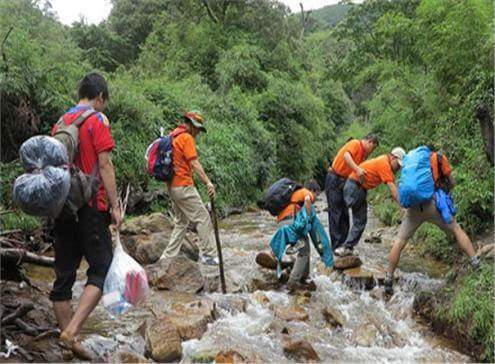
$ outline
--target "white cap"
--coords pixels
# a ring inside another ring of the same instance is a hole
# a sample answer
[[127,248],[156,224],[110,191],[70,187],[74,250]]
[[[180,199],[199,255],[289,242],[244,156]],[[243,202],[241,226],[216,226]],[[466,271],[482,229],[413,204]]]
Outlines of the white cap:
[[406,151],[402,148],[400,147],[394,147],[396,148],[392,149],[391,154],[397,158],[398,163],[402,168],[402,161],[405,155],[406,155]]

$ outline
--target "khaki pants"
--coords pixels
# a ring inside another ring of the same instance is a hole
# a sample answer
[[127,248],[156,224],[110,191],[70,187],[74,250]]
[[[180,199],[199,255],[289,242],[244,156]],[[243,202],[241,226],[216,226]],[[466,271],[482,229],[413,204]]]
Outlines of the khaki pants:
[[185,237],[189,223],[193,223],[198,233],[200,241],[200,249],[202,254],[213,257],[215,256],[215,240],[213,226],[208,212],[205,207],[197,190],[194,186],[185,186],[181,187],[172,187],[168,189],[173,208],[175,215],[175,225],[168,245],[162,255],[162,259],[178,255]]
[[399,229],[398,235],[399,239],[405,241],[409,239],[419,227],[422,223],[427,222],[433,223],[447,233],[454,233],[454,224],[447,225],[442,218],[436,207],[434,199],[433,199],[419,206],[408,208]]

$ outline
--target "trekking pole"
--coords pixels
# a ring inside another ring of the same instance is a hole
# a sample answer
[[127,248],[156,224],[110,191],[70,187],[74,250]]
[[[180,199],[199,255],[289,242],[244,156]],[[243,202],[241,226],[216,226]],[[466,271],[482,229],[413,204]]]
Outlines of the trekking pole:
[[218,225],[214,199],[210,199],[211,203],[212,217],[214,228],[216,242],[217,250],[219,261],[219,265],[221,285],[222,293],[226,295],[226,286],[224,272],[223,260],[220,240],[219,237]]

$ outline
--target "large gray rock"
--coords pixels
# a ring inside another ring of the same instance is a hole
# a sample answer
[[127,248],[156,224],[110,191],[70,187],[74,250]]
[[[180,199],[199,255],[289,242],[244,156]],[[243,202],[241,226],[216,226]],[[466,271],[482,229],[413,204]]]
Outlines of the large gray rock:
[[182,350],[181,339],[176,328],[167,316],[160,316],[147,322],[145,331],[146,353],[154,360],[158,362],[166,362],[179,361],[182,355]]
[[203,289],[205,284],[205,280],[202,274],[198,263],[180,254],[177,256],[172,258],[160,260],[157,263],[147,266],[146,270],[150,285],[157,289],[184,292],[196,293]]
[[173,223],[162,213],[157,212],[147,215],[138,216],[128,220],[122,226],[121,231],[122,235],[133,235],[146,234],[160,232],[171,231],[173,227]]

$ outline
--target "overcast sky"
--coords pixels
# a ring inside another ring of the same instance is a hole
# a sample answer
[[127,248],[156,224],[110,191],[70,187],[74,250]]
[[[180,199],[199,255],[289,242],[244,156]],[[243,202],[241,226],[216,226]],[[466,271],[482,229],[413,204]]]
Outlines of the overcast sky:
[[[63,23],[69,25],[73,22],[79,20],[81,16],[85,18],[88,23],[96,24],[102,21],[109,15],[111,8],[110,0],[50,0],[54,11],[58,14],[59,20]],[[302,2],[305,10],[320,8],[327,5],[338,3],[339,0],[303,0]],[[299,4],[302,0],[280,0],[284,3],[289,6],[292,11],[296,12],[300,11]]]

